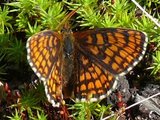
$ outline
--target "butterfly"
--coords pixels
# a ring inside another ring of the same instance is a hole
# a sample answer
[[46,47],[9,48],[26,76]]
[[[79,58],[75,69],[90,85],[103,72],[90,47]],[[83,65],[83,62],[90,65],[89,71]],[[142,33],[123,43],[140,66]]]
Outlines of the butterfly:
[[38,33],[34,35],[29,38],[26,44],[27,52],[27,58],[29,63],[31,67],[35,73],[43,82],[45,87],[45,91],[48,99],[54,107],[59,107],[62,103],[64,98],[66,98],[74,96],[77,101],[90,101],[92,102],[103,99],[109,95],[112,91],[116,89],[118,78],[127,74],[143,57],[145,53],[147,45],[147,35],[143,32],[135,30],[119,28],[102,28],[92,29],[84,31],[78,32],[73,32],[68,25],[64,25],[61,32],[46,30]]

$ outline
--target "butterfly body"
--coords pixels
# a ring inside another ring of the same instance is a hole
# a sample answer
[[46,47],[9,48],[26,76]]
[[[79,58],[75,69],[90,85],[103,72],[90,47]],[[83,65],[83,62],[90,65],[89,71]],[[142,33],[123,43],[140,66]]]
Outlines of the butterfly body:
[[75,42],[72,31],[68,28],[63,28],[62,33],[61,31],[62,36],[62,40],[61,44],[62,50],[62,67],[61,71],[62,75],[61,73],[62,81],[62,92],[65,98],[67,97],[71,97],[72,96],[72,92],[74,88],[73,84],[75,83],[73,82],[76,82],[74,78],[75,78],[75,74],[74,73],[76,70],[75,64],[76,66],[75,61],[75,51],[74,40]]
[[60,33],[48,30],[44,31],[32,36],[27,42],[27,56],[29,63],[33,70],[37,75],[43,82],[45,87],[46,94],[48,99],[52,104],[54,106],[59,106],[65,97],[71,97],[73,94],[76,100],[87,101],[96,101],[104,98],[112,92],[116,87],[119,76],[123,76],[129,72],[142,58],[145,53],[147,45],[147,39],[146,35],[142,32],[134,30],[118,28],[104,28],[88,30],[80,32],[73,32],[68,28],[65,27]]

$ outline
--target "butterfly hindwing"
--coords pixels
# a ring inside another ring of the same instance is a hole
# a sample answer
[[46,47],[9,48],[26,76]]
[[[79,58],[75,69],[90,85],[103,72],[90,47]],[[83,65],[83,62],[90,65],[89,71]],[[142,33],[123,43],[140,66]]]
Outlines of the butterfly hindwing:
[[51,102],[54,107],[59,107],[59,106],[62,102],[63,101],[62,86],[61,71],[61,66],[62,62],[61,59],[58,59],[58,60],[53,67],[49,77],[46,81],[44,81],[45,90],[46,94],[47,97],[49,102]]
[[106,95],[110,94],[112,90],[114,90],[116,86],[117,82],[118,81],[115,81],[116,78],[108,71],[107,71],[101,66],[96,63],[88,57],[82,54],[79,54],[79,56],[77,60],[78,62],[78,76],[76,88],[75,93],[78,102],[78,100],[84,101],[88,100],[94,102],[92,101],[97,101],[98,99],[102,99],[106,97]]

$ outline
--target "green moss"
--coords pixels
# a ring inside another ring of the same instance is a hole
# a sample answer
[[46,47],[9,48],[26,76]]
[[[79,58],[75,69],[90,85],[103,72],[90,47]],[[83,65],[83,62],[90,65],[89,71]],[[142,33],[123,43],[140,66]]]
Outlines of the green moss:
[[0,8],[0,34],[3,34],[7,32],[8,33],[12,31],[12,26],[10,22],[11,22],[12,18],[12,16],[9,16],[9,10],[8,6],[4,6],[3,9],[1,5]]

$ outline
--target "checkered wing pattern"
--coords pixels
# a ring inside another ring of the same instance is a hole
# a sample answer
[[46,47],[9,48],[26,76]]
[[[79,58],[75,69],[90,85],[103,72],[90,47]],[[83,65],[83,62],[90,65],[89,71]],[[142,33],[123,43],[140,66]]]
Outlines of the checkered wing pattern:
[[75,44],[78,52],[76,57],[78,62],[78,73],[76,91],[75,89],[77,99],[83,101],[88,100],[92,101],[96,101],[98,99],[102,99],[107,96],[106,95],[111,93],[112,90],[116,88],[117,81],[118,77],[123,76],[129,72],[142,58],[145,53],[147,44],[147,40],[146,35],[142,32],[134,30],[125,29],[105,28],[106,29],[101,29],[89,30],[81,32],[78,32],[74,33],[75,41],[76,39]]
[[55,32],[51,31],[47,30],[49,31],[43,31],[29,38],[29,39],[26,46],[27,48],[27,54],[28,52],[27,58],[29,62],[29,63],[33,70],[40,79],[41,80],[43,81],[48,99],[54,106],[58,105],[60,100],[62,100],[62,88],[60,76],[61,66],[60,51],[61,53],[60,40],[62,39],[60,35]]
[[117,84],[117,82],[115,82],[116,77],[96,62],[95,62],[93,58],[86,57],[85,54],[80,54],[77,60],[78,62],[78,73],[77,78],[78,78],[76,86],[75,94],[77,102],[78,101],[91,101],[93,102],[98,100],[96,99],[102,99],[104,98],[114,90]]

